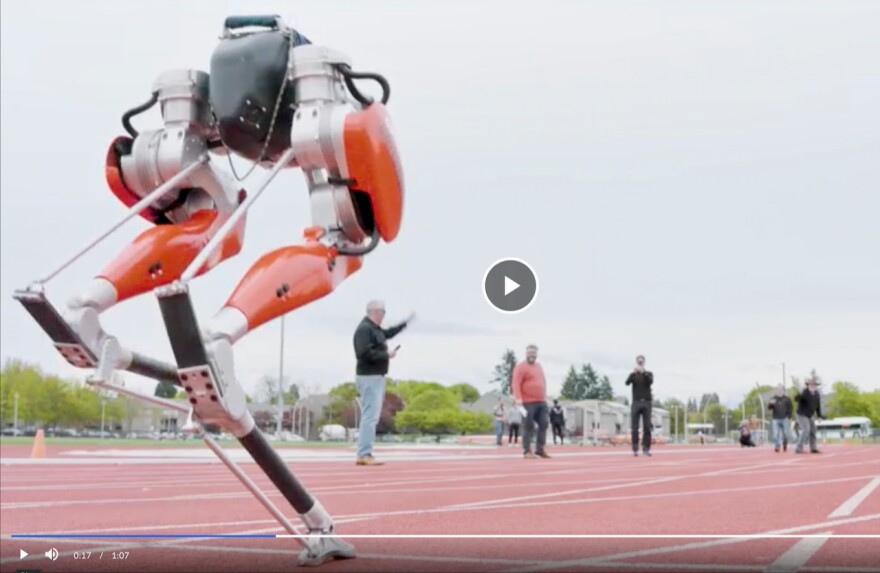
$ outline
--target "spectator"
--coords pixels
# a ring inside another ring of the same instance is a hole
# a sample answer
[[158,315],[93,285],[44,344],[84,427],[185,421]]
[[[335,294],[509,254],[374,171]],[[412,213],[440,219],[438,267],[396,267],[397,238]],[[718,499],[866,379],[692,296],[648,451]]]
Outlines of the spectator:
[[404,321],[387,329],[382,329],[381,324],[385,315],[385,304],[381,301],[375,300],[368,303],[366,315],[357,328],[354,335],[354,348],[357,361],[355,382],[360,396],[361,412],[356,465],[383,465],[373,457],[372,452],[376,429],[384,402],[385,388],[385,376],[388,372],[390,360],[396,357],[397,349],[389,351],[387,341],[402,331],[414,317],[413,313]]
[[505,410],[504,399],[502,396],[498,401],[493,412],[495,429],[496,445],[501,446],[502,444],[505,419]]
[[507,415],[506,420],[509,428],[508,443],[510,445],[514,445],[518,443],[520,429],[523,419],[522,413],[515,405],[507,409]]
[[780,444],[783,452],[787,451],[790,435],[790,420],[793,412],[792,401],[785,395],[783,385],[778,385],[775,390],[775,395],[769,402],[768,407],[772,412],[772,427],[775,452],[780,452]]
[[[546,401],[546,383],[544,373],[541,365],[537,363],[537,346],[529,345],[526,350],[526,361],[519,363],[514,369],[512,383],[512,387],[516,402],[516,407],[520,409],[524,419],[523,437],[524,457],[528,459],[552,457],[545,451],[546,439],[546,430],[548,426],[548,409]],[[535,454],[531,450],[531,440],[537,432]]]
[[645,369],[645,357],[640,355],[636,359],[636,366],[625,382],[627,386],[632,385],[631,425],[632,433],[632,447],[634,456],[638,456],[639,432],[639,421],[642,420],[642,447],[644,455],[650,456],[651,436],[652,395],[653,373]]
[[743,420],[739,427],[740,438],[739,439],[741,447],[756,447],[756,445],[752,439],[752,434],[750,426],[749,420]]
[[814,378],[807,380],[807,387],[795,398],[798,402],[797,414],[798,424],[800,428],[800,432],[795,453],[800,454],[804,453],[803,449],[805,444],[809,442],[810,448],[810,452],[815,454],[822,453],[817,449],[816,438],[816,427],[815,418],[825,419],[821,411],[821,403],[818,389],[819,381]]
[[554,405],[550,412],[550,421],[552,428],[554,445],[556,445],[556,440],[558,435],[560,445],[564,444],[563,437],[563,432],[565,424],[565,416],[564,409],[559,404],[558,398],[553,400]]

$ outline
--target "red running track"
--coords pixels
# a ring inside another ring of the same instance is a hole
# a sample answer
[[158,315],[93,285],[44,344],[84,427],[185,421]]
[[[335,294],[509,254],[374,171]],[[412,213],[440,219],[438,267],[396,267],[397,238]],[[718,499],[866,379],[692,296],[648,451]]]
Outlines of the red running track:
[[[634,458],[623,449],[570,446],[551,448],[552,459],[524,460],[513,447],[441,447],[431,448],[378,447],[390,463],[380,467],[355,467],[351,450],[326,451],[323,459],[294,460],[290,466],[335,517],[340,535],[482,535],[478,538],[353,538],[358,558],[324,564],[320,572],[461,571],[498,572],[653,571],[880,571],[880,448],[872,446],[828,446],[821,455],[776,454],[769,448],[742,449],[729,446],[657,447],[652,458]],[[157,449],[108,452],[87,448],[110,458],[101,463],[77,459],[73,452],[51,447],[44,463],[26,463],[27,448],[0,447],[0,572],[29,567],[47,571],[212,571],[296,571],[297,544],[293,539],[23,540],[9,538],[16,533],[212,534],[223,533],[285,533],[222,464],[150,459]],[[290,509],[253,464],[241,464],[265,492],[297,522]],[[720,536],[752,535],[761,537],[660,538],[655,535]],[[53,563],[42,554],[55,546],[61,555]],[[570,535],[608,535],[603,538],[574,538]],[[21,561],[20,548],[32,555]],[[113,560],[114,551],[128,558]],[[843,536],[874,535],[874,539]],[[75,559],[90,551],[89,559]]]

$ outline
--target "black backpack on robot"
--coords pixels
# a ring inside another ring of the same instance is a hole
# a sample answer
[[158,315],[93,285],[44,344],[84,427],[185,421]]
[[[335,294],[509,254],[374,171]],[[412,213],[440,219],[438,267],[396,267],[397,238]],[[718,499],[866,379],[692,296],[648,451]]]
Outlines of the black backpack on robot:
[[[221,139],[225,146],[234,152],[253,161],[277,158],[290,147],[290,134],[294,113],[294,92],[292,82],[287,82],[279,103],[278,98],[287,69],[291,41],[296,45],[311,43],[292,30],[285,32],[278,30],[271,17],[234,17],[226,20],[227,33],[231,28],[249,26],[270,26],[270,30],[233,35],[226,34],[214,51],[210,66],[210,100],[216,118]],[[276,103],[279,108],[264,157],[259,157],[265,145]]]

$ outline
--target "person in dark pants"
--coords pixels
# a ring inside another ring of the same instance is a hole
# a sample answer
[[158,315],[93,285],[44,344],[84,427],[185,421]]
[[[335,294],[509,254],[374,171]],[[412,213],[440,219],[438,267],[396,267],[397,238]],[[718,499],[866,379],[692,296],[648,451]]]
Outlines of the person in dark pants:
[[[552,457],[545,451],[546,439],[546,430],[548,426],[548,409],[546,401],[546,385],[544,373],[541,365],[537,363],[537,346],[529,345],[526,350],[526,361],[519,363],[514,369],[511,385],[516,402],[515,406],[523,415],[523,439],[524,457],[528,459]],[[531,442],[535,432],[534,427],[537,426],[536,451],[532,454],[531,447]]]
[[632,430],[632,447],[634,456],[638,456],[639,430],[639,422],[641,418],[643,431],[642,448],[644,455],[650,456],[652,417],[652,395],[653,373],[645,369],[645,357],[640,355],[636,359],[636,366],[625,382],[627,386],[632,386],[631,422]]
[[506,420],[509,428],[508,445],[514,445],[518,443],[520,432],[520,428],[523,420],[523,416],[518,407],[514,406],[507,409],[507,418]]
[[775,390],[775,395],[769,402],[768,409],[772,410],[772,426],[775,452],[780,452],[780,444],[782,447],[782,451],[786,452],[790,439],[790,420],[793,412],[792,401],[784,394],[784,386],[778,385]]
[[739,427],[740,438],[739,439],[741,447],[756,447],[756,445],[752,439],[751,429],[748,420],[743,420]]
[[816,440],[816,428],[815,417],[824,419],[821,410],[821,403],[818,391],[819,381],[814,378],[807,380],[807,388],[795,398],[798,402],[797,413],[797,419],[801,430],[799,434],[795,454],[803,454],[804,445],[809,441],[810,453],[819,454],[820,452],[817,447]]
[[556,445],[557,435],[561,446],[564,443],[563,438],[563,432],[565,421],[564,409],[559,404],[558,399],[554,399],[554,405],[551,409],[549,415],[552,428],[554,445]]

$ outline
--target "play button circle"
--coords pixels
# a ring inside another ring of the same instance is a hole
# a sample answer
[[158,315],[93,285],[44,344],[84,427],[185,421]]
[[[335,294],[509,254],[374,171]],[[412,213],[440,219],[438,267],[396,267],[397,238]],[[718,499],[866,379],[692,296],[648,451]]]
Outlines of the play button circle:
[[483,279],[483,289],[487,302],[498,311],[503,313],[512,314],[524,311],[534,302],[538,292],[538,282],[536,274],[529,264],[518,258],[507,258],[494,262],[486,272]]

